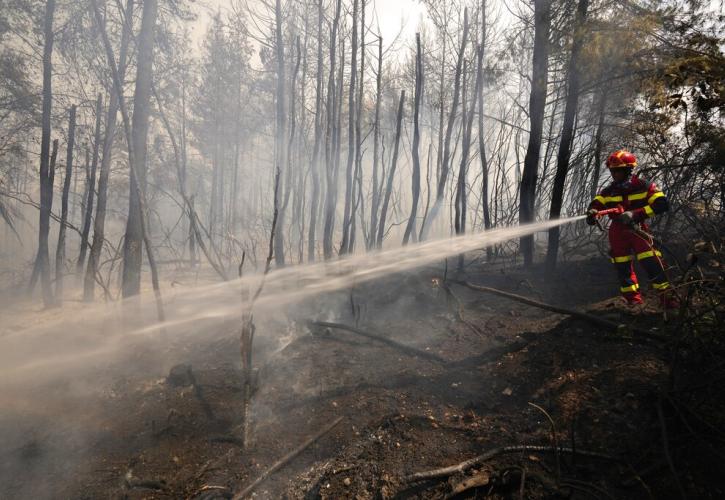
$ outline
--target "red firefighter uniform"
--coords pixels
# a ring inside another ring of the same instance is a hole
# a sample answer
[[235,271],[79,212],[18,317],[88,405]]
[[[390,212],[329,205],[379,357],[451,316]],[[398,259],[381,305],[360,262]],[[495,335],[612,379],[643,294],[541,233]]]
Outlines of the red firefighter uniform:
[[[620,206],[625,210],[624,214],[610,215],[611,222],[608,233],[610,245],[611,262],[615,265],[620,282],[620,291],[629,304],[642,303],[639,283],[633,267],[633,259],[636,258],[646,270],[653,288],[659,292],[664,307],[675,307],[670,292],[661,252],[655,247],[650,239],[633,231],[630,224],[639,225],[644,231],[649,232],[645,220],[655,215],[663,213],[669,209],[667,200],[663,192],[659,190],[655,184],[630,174],[637,161],[631,153],[620,151],[613,154],[607,162],[611,172],[618,167],[628,168],[626,177],[619,181],[616,180],[602,190],[591,203],[589,208],[597,211]],[[620,166],[617,155],[626,159],[631,157],[631,161]]]

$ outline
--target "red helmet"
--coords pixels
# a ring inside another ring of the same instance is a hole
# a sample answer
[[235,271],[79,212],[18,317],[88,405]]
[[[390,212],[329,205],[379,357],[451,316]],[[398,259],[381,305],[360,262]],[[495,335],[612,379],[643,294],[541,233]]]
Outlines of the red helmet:
[[625,150],[618,150],[611,154],[608,158],[606,162],[606,166],[610,169],[617,168],[635,168],[637,165],[637,160],[635,155]]

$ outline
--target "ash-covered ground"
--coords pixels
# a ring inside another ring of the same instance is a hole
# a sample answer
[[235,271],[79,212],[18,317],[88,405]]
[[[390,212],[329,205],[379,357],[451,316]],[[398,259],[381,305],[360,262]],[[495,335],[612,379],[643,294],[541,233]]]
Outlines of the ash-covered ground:
[[[370,282],[288,306],[267,309],[255,317],[254,386],[249,423],[250,443],[243,447],[243,375],[240,358],[239,321],[211,319],[153,335],[138,335],[113,344],[113,355],[85,353],[81,364],[23,367],[28,383],[4,383],[0,419],[0,498],[230,498],[264,473],[269,467],[340,416],[342,421],[261,483],[254,491],[257,498],[441,498],[458,493],[458,498],[555,498],[616,498],[677,497],[679,484],[690,497],[720,498],[725,490],[710,455],[721,448],[718,439],[702,444],[687,434],[682,422],[703,428],[694,417],[678,421],[675,411],[689,411],[661,398],[670,381],[668,350],[661,341],[637,337],[624,329],[616,331],[462,287],[442,280],[456,277],[452,270],[429,268]],[[546,302],[584,310],[601,317],[666,334],[667,328],[657,307],[632,312],[610,297],[617,284],[611,270],[596,260],[573,264],[574,270],[553,280],[515,269],[468,266],[465,279]],[[503,446],[544,446],[502,453],[462,471],[429,481],[407,481],[411,473],[451,465]],[[314,321],[339,323],[395,342],[387,343],[345,329],[315,325]],[[678,474],[676,483],[662,446],[667,446]],[[663,443],[662,421],[676,437]],[[23,334],[20,325],[1,340]],[[608,455],[610,459],[587,456],[587,451]],[[552,452],[555,445],[576,450]]]

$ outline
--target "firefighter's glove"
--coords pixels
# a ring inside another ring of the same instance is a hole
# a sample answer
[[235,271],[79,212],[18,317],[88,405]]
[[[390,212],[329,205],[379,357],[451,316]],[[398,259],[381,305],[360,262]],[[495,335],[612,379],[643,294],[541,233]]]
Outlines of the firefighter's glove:
[[596,217],[598,212],[596,209],[592,208],[587,211],[586,216],[587,214],[586,221],[588,225],[592,225],[596,224]]
[[627,225],[632,225],[634,222],[634,213],[631,211],[626,211],[624,212],[618,216],[617,221],[620,223]]

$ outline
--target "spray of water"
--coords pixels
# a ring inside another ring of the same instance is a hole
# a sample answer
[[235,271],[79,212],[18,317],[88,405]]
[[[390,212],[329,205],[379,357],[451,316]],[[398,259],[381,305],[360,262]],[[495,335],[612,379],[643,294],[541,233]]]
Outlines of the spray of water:
[[[240,317],[246,303],[246,298],[264,281],[264,290],[253,307],[257,314],[272,312],[287,304],[304,300],[320,294],[348,288],[356,284],[438,262],[446,258],[479,249],[583,219],[579,216],[505,228],[433,241],[382,251],[349,256],[331,261],[282,268],[271,272],[265,277],[256,275],[200,287],[166,290],[164,297],[168,320],[161,324],[153,320],[153,299],[141,297],[131,308],[124,304],[88,306],[79,319],[77,310],[72,317],[64,315],[44,325],[5,335],[0,340],[0,372],[8,379],[12,374],[19,377],[30,372],[47,371],[91,360],[95,362],[119,349],[132,339],[142,340],[166,331],[174,336],[186,334],[205,334],[209,329],[204,327],[207,322],[219,323]],[[129,309],[133,311],[133,326],[129,326]]]

